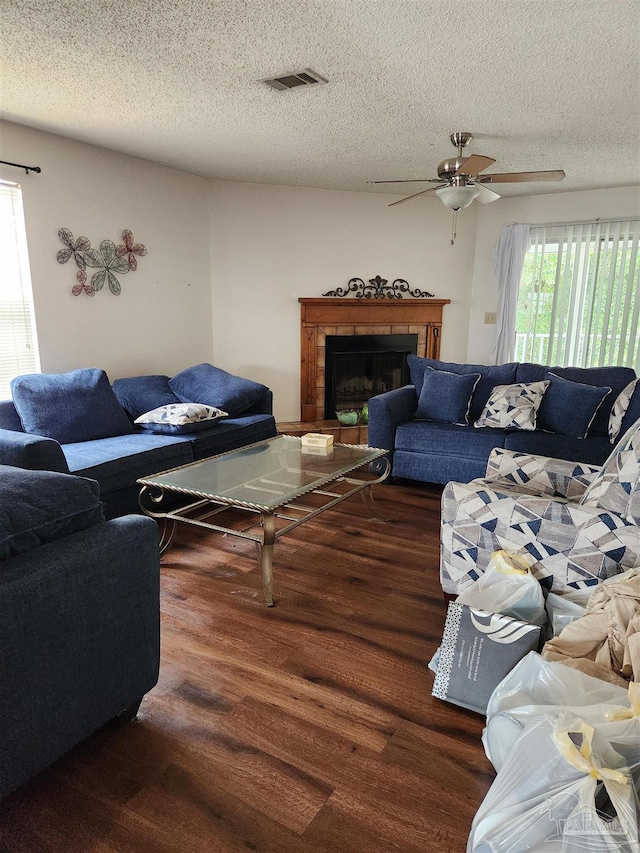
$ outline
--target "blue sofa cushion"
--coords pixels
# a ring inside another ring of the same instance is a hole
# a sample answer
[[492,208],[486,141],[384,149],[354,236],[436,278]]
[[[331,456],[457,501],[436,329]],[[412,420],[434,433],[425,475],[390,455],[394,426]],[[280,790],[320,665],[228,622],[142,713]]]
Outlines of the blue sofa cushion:
[[187,369],[173,377],[169,383],[172,392],[183,402],[195,402],[216,407],[228,412],[231,417],[238,416],[257,403],[268,389],[262,384],[229,373],[208,363],[204,363]]
[[469,419],[474,422],[481,414],[494,387],[498,385],[508,385],[516,382],[516,362],[489,366],[485,365],[449,363],[433,359],[424,358],[411,354],[407,358],[411,381],[414,385],[419,397],[421,391],[426,367],[459,374],[480,373],[480,379],[473,393]]
[[106,372],[98,369],[86,368],[62,374],[30,374],[17,377],[11,381],[12,396],[25,432],[52,438],[62,444],[103,438],[131,433],[133,429],[110,385]]
[[468,419],[473,392],[480,378],[480,373],[458,374],[426,367],[424,373],[422,387],[414,417],[442,423],[461,424],[468,424]]
[[606,396],[612,393],[610,387],[597,387],[563,378],[548,370],[544,377],[551,382],[543,397],[538,413],[538,427],[545,431],[577,438],[585,438],[598,410]]
[[277,434],[275,420],[272,415],[262,414],[256,414],[234,419],[223,419],[214,428],[184,436],[192,445],[194,460],[200,460],[206,458],[273,437]]
[[74,473],[97,480],[104,494],[129,486],[135,486],[138,478],[193,462],[193,455],[191,446],[186,436],[169,436],[140,432],[132,435],[118,436],[100,440],[67,444],[62,447],[69,469]]
[[113,390],[120,404],[129,414],[132,420],[158,407],[181,402],[169,388],[169,377],[164,375],[147,375],[118,379],[113,382]]
[[156,434],[181,435],[212,428],[222,417],[228,417],[227,413],[217,408],[197,403],[176,403],[156,408],[136,418],[135,423],[143,429]]
[[[607,436],[609,418],[612,407],[618,395],[636,376],[632,368],[617,366],[608,366],[588,368],[553,366],[545,366],[533,363],[524,362],[517,364],[517,382],[528,382],[544,380],[546,372],[552,372],[562,378],[592,386],[601,387],[609,387],[613,393],[606,398],[598,409],[589,431],[589,436]],[[621,435],[627,426],[624,422]],[[630,419],[629,426],[634,421]]]
[[555,434],[537,430],[533,432],[515,431],[506,433],[504,447],[509,450],[562,459],[600,466],[611,450],[611,445],[607,437],[591,436],[584,439],[578,439],[564,435]]
[[0,470],[0,559],[4,560],[105,521],[97,483],[91,480],[54,472],[42,471],[33,471],[1,465]]
[[490,428],[474,429],[468,426],[420,421],[415,420],[400,424],[397,428],[395,450],[410,451],[419,454],[427,454],[436,457],[462,457],[486,460],[494,447],[503,447],[508,433],[500,429]]

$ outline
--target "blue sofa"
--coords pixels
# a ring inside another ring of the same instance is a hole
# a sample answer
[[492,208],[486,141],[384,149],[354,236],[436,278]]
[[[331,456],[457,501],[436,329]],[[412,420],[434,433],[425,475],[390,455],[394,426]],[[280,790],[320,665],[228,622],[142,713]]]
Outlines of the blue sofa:
[[65,474],[0,466],[0,798],[27,781],[108,721],[133,719],[143,696],[156,684],[159,670],[160,623],[158,530],[154,520],[138,515],[105,521],[97,482]]
[[[139,512],[137,479],[276,436],[276,427],[272,412],[272,392],[265,386],[233,375],[207,364],[200,364],[174,376],[154,375],[117,379],[111,387],[104,371],[86,369],[58,375],[48,374],[18,377],[12,386],[13,400],[0,401],[0,464],[35,470],[48,470],[88,477],[98,482],[107,519]],[[183,402],[213,405],[229,413],[229,417],[199,426],[198,431],[165,430],[160,433],[134,425],[133,420],[150,410]]]
[[[608,427],[611,411],[619,395],[637,377],[631,368],[617,366],[594,368],[552,367],[531,363],[510,363],[493,366],[451,363],[408,355],[411,384],[371,398],[368,403],[368,440],[370,445],[388,450],[392,476],[439,484],[455,481],[465,483],[484,476],[491,451],[494,447],[597,465],[601,465],[612,450]],[[555,412],[556,431],[543,430],[503,429],[487,426],[477,428],[473,425],[481,416],[495,386],[544,381],[549,372],[570,382],[611,389],[599,406],[585,438],[564,434],[563,418],[570,420],[570,411]],[[460,375],[481,374],[472,392],[467,424],[447,423],[415,417],[427,370],[443,371]],[[638,382],[622,421],[619,437],[640,417],[640,384]]]

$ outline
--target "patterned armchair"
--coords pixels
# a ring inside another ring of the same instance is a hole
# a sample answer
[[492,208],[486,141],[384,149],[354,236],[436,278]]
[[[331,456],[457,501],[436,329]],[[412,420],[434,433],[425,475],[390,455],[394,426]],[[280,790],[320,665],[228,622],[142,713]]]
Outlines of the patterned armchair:
[[640,419],[627,432],[601,468],[589,465],[495,448],[490,455],[485,478],[465,483],[449,482],[442,495],[441,562],[440,572],[443,592],[454,596],[472,584],[487,567],[492,552],[501,549],[528,557],[533,573],[547,590],[559,593],[596,584],[601,580],[640,564]]

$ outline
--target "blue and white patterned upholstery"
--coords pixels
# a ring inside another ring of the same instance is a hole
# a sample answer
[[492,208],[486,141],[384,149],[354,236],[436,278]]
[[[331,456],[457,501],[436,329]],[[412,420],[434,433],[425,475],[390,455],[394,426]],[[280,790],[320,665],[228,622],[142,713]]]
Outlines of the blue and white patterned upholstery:
[[634,379],[619,394],[614,403],[609,416],[608,431],[609,438],[612,444],[617,440],[625,416],[628,410],[632,398],[640,381],[640,379]]
[[494,427],[504,429],[516,429],[532,431],[536,429],[536,415],[545,391],[549,385],[549,380],[529,383],[518,383],[507,385],[499,385],[494,388],[479,419],[475,422],[474,427]]
[[640,419],[627,432],[616,446],[598,474],[591,483],[579,502],[585,506],[592,506],[614,512],[633,524],[640,525]]
[[[635,488],[628,494],[631,469],[640,470],[640,420],[616,449],[616,460],[610,459],[600,470],[593,466],[499,449],[492,451],[485,477],[466,484],[451,482],[445,488],[442,499],[441,562],[441,582],[444,593],[457,594],[472,584],[487,567],[492,552],[499,549],[533,558],[532,572],[548,590],[558,593],[594,585],[603,579],[640,564],[640,528],[629,513],[636,510],[640,492],[637,478]],[[628,496],[624,515],[612,510],[621,503],[618,485]],[[615,472],[624,477],[624,481],[616,481]]]

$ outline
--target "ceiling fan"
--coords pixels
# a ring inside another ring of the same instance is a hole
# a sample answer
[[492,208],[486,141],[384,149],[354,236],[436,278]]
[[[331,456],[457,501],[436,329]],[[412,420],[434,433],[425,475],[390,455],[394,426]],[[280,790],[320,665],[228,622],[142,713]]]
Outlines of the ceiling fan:
[[437,167],[438,178],[426,179],[383,181],[371,181],[367,183],[376,184],[430,182],[438,185],[391,203],[389,206],[400,204],[431,192],[435,192],[445,206],[457,211],[470,205],[475,199],[484,204],[492,202],[500,198],[499,194],[488,188],[486,184],[503,183],[514,183],[536,181],[561,181],[565,176],[565,172],[561,170],[505,173],[483,175],[484,170],[497,161],[492,158],[474,153],[468,157],[462,157],[463,150],[472,140],[472,134],[467,132],[457,132],[450,135],[450,141],[457,149],[457,156],[453,159],[445,159]]

